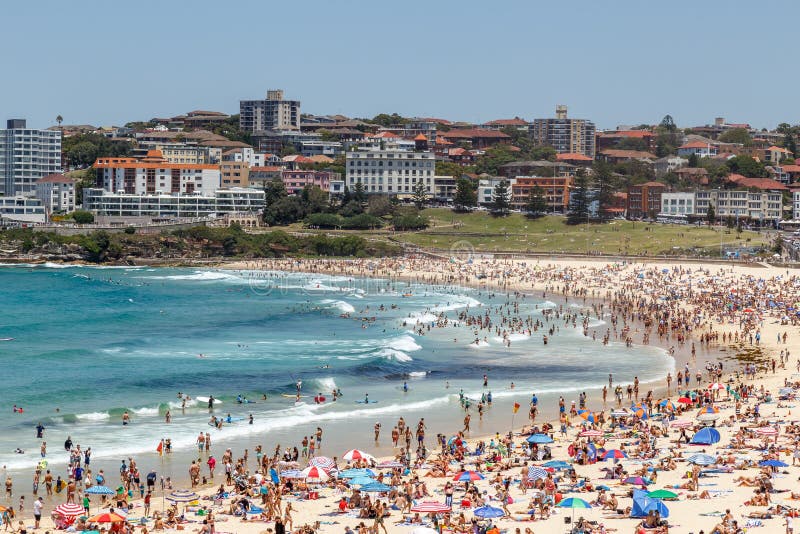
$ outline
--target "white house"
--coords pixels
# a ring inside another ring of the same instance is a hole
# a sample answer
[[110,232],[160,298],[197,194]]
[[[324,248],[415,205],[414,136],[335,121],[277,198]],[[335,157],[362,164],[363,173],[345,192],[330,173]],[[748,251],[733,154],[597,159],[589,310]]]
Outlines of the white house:
[[75,195],[75,181],[60,174],[51,174],[40,179],[36,183],[35,197],[38,198],[48,214],[56,212],[69,212],[74,211],[76,202]]
[[677,151],[679,156],[687,157],[693,154],[699,157],[709,157],[718,155],[718,150],[717,146],[701,141],[692,141],[680,146]]

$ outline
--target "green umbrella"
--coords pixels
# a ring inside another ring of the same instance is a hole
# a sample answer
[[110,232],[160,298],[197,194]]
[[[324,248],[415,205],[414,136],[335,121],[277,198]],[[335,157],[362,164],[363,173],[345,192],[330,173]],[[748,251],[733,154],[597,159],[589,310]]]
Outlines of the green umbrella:
[[592,508],[591,504],[584,500],[579,498],[566,498],[559,502],[556,506],[564,508],[572,508],[572,519],[574,522],[574,511],[576,508],[585,509]]
[[646,496],[650,498],[659,499],[677,499],[679,495],[675,493],[668,490],[662,489],[658,489],[660,490],[655,490],[647,493]]

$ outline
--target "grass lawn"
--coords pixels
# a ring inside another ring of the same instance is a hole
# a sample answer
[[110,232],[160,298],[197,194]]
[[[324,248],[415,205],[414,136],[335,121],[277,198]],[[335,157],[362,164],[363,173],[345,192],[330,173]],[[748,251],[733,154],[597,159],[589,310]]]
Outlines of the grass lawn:
[[721,243],[724,249],[770,245],[763,234],[746,231],[739,234],[734,230],[680,225],[668,225],[616,220],[603,224],[567,226],[563,217],[549,216],[534,220],[515,213],[503,218],[495,218],[485,212],[459,214],[447,209],[436,208],[423,211],[431,220],[431,226],[424,231],[392,234],[395,240],[430,248],[444,249],[473,247],[482,251],[519,251],[572,253],[599,252],[607,254],[682,254],[719,256]]

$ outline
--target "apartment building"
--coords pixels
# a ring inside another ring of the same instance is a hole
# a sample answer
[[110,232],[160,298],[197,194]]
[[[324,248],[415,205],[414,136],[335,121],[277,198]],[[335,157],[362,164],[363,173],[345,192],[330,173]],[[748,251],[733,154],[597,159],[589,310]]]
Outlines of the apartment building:
[[12,119],[7,121],[7,128],[0,131],[0,196],[34,195],[36,187],[36,182],[45,176],[62,172],[62,139],[61,132],[57,130],[41,130],[28,128],[25,119]]
[[268,90],[266,100],[240,100],[240,129],[251,133],[268,130],[300,130],[300,101],[292,100],[284,100],[283,90]]
[[44,223],[46,219],[45,209],[39,199],[19,195],[14,196],[0,196],[0,220],[6,220],[21,223]]
[[762,224],[773,224],[780,220],[782,215],[782,193],[778,191],[728,190],[718,189],[720,190],[699,190],[695,192],[695,214],[701,216],[707,216],[709,205],[713,205],[717,220],[729,217],[744,219]]
[[513,192],[516,182],[516,178],[492,177],[479,180],[477,192],[477,201],[479,206],[490,206],[493,202],[494,189],[504,180],[507,184],[507,199],[510,203],[513,199]]
[[237,161],[223,161],[220,165],[220,185],[222,188],[241,187],[248,187],[249,183],[250,165],[245,161]]
[[323,191],[328,192],[330,188],[330,182],[339,180],[340,174],[324,171],[300,170],[284,170],[281,174],[281,178],[288,193],[293,194],[299,193],[307,186],[317,186]]
[[76,205],[75,192],[75,181],[61,174],[52,174],[37,180],[35,196],[41,203],[44,207],[47,213],[51,214],[57,212],[62,212],[66,213],[74,211]]
[[149,150],[157,150],[161,152],[163,158],[170,163],[193,164],[197,165],[208,164],[213,164],[218,162],[222,151],[218,148],[180,143],[181,142],[171,143],[149,142],[140,144],[140,148],[133,153],[143,158]]
[[84,190],[83,207],[97,215],[109,219],[138,220],[146,219],[195,218],[231,213],[256,212],[264,207],[264,191],[250,188],[236,188],[217,190],[209,194],[151,194],[145,195],[110,192],[100,188],[89,188]]
[[511,203],[513,209],[524,209],[530,198],[531,191],[537,187],[541,189],[547,205],[547,212],[553,212],[566,213],[568,207],[570,195],[570,189],[573,183],[573,178],[569,176],[543,177],[537,176],[519,176],[515,178],[515,183],[511,188],[512,192]]
[[556,109],[556,118],[534,119],[531,129],[531,134],[534,142],[540,145],[551,146],[559,153],[579,153],[594,158],[596,150],[596,129],[593,122],[582,119],[572,119],[567,117],[567,106],[559,105]]
[[647,182],[647,183],[631,186],[628,190],[628,195],[627,216],[632,219],[651,218],[660,212],[662,207],[662,202],[661,197],[666,187],[664,184],[657,182]]
[[345,178],[346,186],[352,191],[356,184],[360,182],[367,193],[381,193],[400,196],[408,196],[412,194],[417,183],[424,183],[428,196],[434,196],[435,155],[430,151],[416,152],[389,150],[350,151],[346,155],[346,174]]
[[169,163],[162,155],[160,151],[150,150],[144,158],[122,158],[116,157],[98,158],[94,165],[98,175],[98,182],[107,192],[122,192],[126,194],[144,195],[181,193],[186,194],[200,193],[210,195],[221,186],[219,165]]
[[663,192],[661,195],[661,207],[660,214],[669,215],[682,215],[691,216],[696,215],[695,208],[695,192]]

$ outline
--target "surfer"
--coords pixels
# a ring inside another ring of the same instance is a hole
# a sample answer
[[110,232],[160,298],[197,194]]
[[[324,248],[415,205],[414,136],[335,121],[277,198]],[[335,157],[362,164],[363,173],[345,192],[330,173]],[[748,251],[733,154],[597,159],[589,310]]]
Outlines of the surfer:
[[43,438],[43,435],[45,428],[41,422],[39,422],[36,427],[36,437],[40,439]]
[[125,426],[129,424],[130,422],[130,416],[127,410],[123,413],[122,418],[122,425]]
[[368,393],[365,394],[364,404],[369,404],[369,400]]
[[297,380],[296,383],[296,390],[299,396],[302,386],[302,380]]
[[252,413],[250,414],[249,415],[249,419],[248,424],[252,425],[254,422],[254,418]]
[[214,399],[213,395],[212,394],[209,398],[208,403],[208,409],[211,410],[213,409]]

